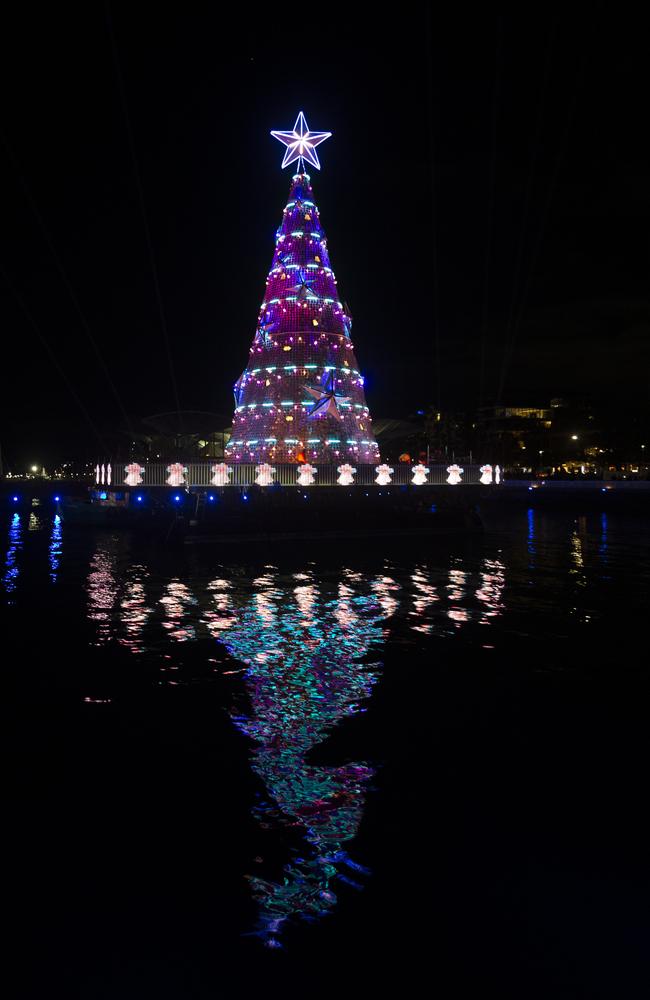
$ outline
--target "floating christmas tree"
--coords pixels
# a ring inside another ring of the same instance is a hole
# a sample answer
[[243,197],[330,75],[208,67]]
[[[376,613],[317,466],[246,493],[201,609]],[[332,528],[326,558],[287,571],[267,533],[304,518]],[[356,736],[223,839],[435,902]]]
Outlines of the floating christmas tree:
[[304,160],[320,169],[315,147],[331,133],[310,133],[302,111],[292,132],[272,132],[287,147],[282,167],[297,161],[298,171],[292,179],[289,197],[277,234],[275,251],[247,367],[235,385],[235,410],[232,436],[226,450],[229,460],[237,462],[305,462],[338,464],[344,459],[374,464],[379,458],[363,387],[365,382],[358,368],[350,335],[352,320],[349,309],[340,299],[309,177],[304,170]]

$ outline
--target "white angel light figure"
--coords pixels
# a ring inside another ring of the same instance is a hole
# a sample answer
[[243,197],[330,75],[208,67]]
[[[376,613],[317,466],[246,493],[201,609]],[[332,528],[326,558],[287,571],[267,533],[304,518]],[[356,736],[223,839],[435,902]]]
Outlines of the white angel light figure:
[[305,463],[299,467],[298,474],[298,484],[302,486],[314,485],[314,477],[317,473],[317,469],[309,463]]
[[270,486],[273,482],[273,476],[275,473],[276,469],[267,463],[263,463],[255,467],[256,478],[255,482],[260,486]]
[[112,481],[112,468],[110,462],[107,466],[107,477],[106,479],[107,485],[111,485]]
[[143,481],[143,477],[142,474],[145,469],[137,463],[131,463],[125,467],[125,471],[127,474],[125,480],[125,484],[132,486],[140,485]]
[[461,483],[461,477],[465,470],[456,464],[452,464],[447,469],[448,474],[447,481],[449,485],[456,485]]
[[345,486],[354,484],[353,476],[357,472],[356,468],[346,463],[336,468],[339,475],[337,482],[341,485]]
[[167,467],[167,471],[169,475],[166,481],[168,485],[175,487],[180,487],[185,485],[185,477],[187,473],[187,468],[182,465],[182,463],[174,463]]
[[374,481],[379,485],[387,485],[391,483],[391,477],[394,472],[394,469],[386,464],[382,464],[376,467],[377,475]]
[[495,482],[497,485],[500,484],[501,480],[501,473],[500,466],[496,464],[495,469]]
[[232,472],[232,468],[225,463],[218,463],[213,465],[211,471],[214,473],[210,483],[215,486],[224,486],[229,484],[229,477]]
[[491,465],[487,464],[480,467],[481,474],[480,481],[481,484],[486,485],[492,484],[493,480],[493,470]]
[[412,467],[413,476],[412,479],[412,483],[416,485],[421,485],[427,483],[427,475],[431,472],[429,468],[422,464],[418,464]]
[[100,479],[100,467],[98,463],[96,466],[96,484],[99,485]]

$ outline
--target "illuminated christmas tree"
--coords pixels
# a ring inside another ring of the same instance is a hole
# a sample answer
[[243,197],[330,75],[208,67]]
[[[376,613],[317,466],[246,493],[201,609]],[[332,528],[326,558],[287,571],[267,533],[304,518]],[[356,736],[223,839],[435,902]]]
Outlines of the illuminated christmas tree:
[[228,460],[239,462],[302,462],[339,464],[343,460],[374,464],[380,459],[363,390],[364,380],[358,368],[350,335],[352,318],[346,305],[341,301],[308,175],[304,170],[304,161],[320,167],[315,147],[331,133],[310,133],[301,111],[292,132],[272,132],[287,147],[282,167],[298,161],[298,173],[293,176],[288,200],[276,238],[275,251],[247,367],[235,385],[235,409],[232,437],[227,447]]

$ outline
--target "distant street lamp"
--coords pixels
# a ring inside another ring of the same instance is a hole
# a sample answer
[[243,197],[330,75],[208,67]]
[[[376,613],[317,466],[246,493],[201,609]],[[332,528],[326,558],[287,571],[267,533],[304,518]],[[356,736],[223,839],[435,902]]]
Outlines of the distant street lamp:
[[578,440],[578,435],[574,434],[572,436],[571,434],[571,439],[574,440]]

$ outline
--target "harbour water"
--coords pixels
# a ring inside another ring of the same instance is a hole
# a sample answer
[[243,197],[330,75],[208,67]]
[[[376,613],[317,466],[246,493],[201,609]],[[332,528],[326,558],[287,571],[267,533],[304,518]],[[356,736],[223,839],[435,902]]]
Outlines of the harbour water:
[[395,973],[408,996],[422,976],[446,998],[488,986],[516,996],[639,996],[647,994],[649,906],[646,791],[650,745],[647,622],[650,587],[650,522],[637,516],[515,510],[492,516],[483,535],[406,545],[293,543],[284,550],[170,546],[131,533],[73,527],[45,505],[8,513],[3,521],[1,588],[9,771],[6,869],[16,989],[11,995],[101,998],[277,995],[342,995]]

